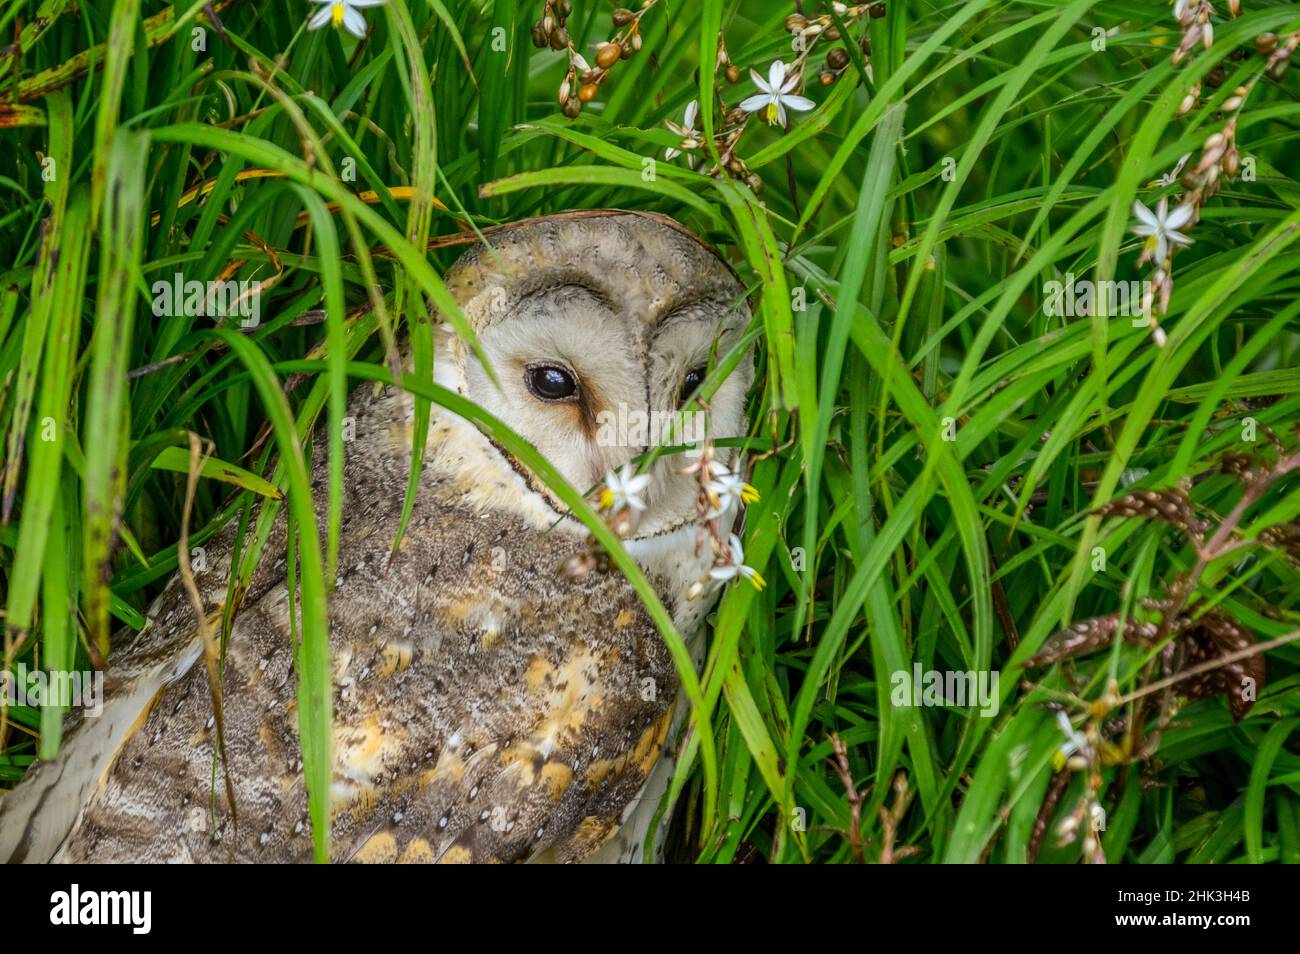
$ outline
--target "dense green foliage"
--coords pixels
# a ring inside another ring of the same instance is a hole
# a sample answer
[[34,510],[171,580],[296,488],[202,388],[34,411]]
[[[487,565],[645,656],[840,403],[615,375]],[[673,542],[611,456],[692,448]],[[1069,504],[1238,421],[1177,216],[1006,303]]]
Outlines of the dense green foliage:
[[[259,500],[288,506],[299,530],[303,644],[299,665],[307,780],[316,819],[324,817],[330,691],[324,611],[339,516],[315,531],[301,439],[339,441],[348,388],[389,374],[384,355],[401,336],[416,344],[408,386],[425,401],[452,401],[424,379],[432,338],[422,299],[464,327],[439,278],[470,229],[571,208],[642,208],[674,216],[722,250],[751,289],[759,358],[748,453],[761,499],[748,509],[744,554],[769,585],[730,587],[717,610],[704,671],[695,678],[658,600],[577,488],[564,493],[619,559],[676,651],[696,721],[675,786],[674,853],[703,861],[1073,861],[1099,854],[1065,819],[1106,818],[1099,847],[1109,861],[1300,861],[1300,643],[1271,646],[1257,700],[1237,723],[1224,692],[1147,688],[1215,648],[1224,629],[1262,643],[1300,630],[1300,477],[1285,468],[1300,418],[1300,87],[1273,55],[1300,26],[1297,4],[1244,0],[1240,17],[1218,2],[1212,43],[1172,63],[1181,27],[1160,0],[914,0],[801,11],[832,24],[805,43],[807,111],[789,110],[789,128],[731,114],[774,60],[800,62],[779,0],[659,0],[636,21],[640,47],[560,110],[569,55],[530,42],[544,0],[396,0],[366,9],[368,39],[306,25],[317,7],[302,0],[196,2],[147,0],[5,0],[0,24],[0,136],[0,436],[3,471],[0,573],[7,667],[101,665],[177,566],[192,432],[212,441],[214,458],[198,483],[189,536],[197,544]],[[1051,313],[1052,282],[1151,280],[1131,207],[1191,195],[1199,210],[1172,262],[1172,291],[1158,330],[1122,317]],[[187,280],[261,280],[259,323],[153,315],[153,284],[180,271]],[[921,670],[1000,674],[992,707],[895,705],[893,675]],[[1151,621],[1154,640],[1098,640],[1099,653],[1032,669],[1023,664],[1070,622],[1117,612]],[[8,706],[0,782],[59,746],[61,711]],[[617,30],[605,0],[574,0],[564,29],[587,62]],[[1207,189],[1201,159],[1228,124],[1234,134],[1222,177]],[[703,102],[689,154],[665,161],[689,101]],[[1131,517],[1097,510],[1137,489],[1168,491]],[[1067,764],[1057,709],[1082,733]],[[735,70],[713,69],[719,37]]]

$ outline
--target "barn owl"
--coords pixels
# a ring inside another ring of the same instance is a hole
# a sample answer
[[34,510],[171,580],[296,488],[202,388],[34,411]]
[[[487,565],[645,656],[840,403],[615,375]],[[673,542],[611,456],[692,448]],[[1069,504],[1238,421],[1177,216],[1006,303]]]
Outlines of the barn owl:
[[[356,432],[347,444],[338,576],[329,599],[334,715],[330,808],[333,861],[371,862],[637,861],[671,771],[671,751],[683,710],[669,653],[630,585],[617,571],[567,575],[560,569],[586,546],[586,531],[542,481],[465,419],[434,407],[415,509],[400,548],[389,562],[406,487],[414,422],[413,401],[399,389],[362,386],[349,399]],[[311,860],[312,844],[297,730],[284,518],[280,515],[232,628],[224,668],[225,745],[237,812],[233,823],[219,770],[214,776],[215,724],[192,603],[179,578],[172,581],[151,608],[145,629],[113,654],[103,714],[73,727],[58,759],[34,766],[20,786],[0,800],[0,860],[285,862]],[[575,488],[586,490],[663,439],[663,432],[621,441],[617,422],[677,411],[715,357],[735,347],[750,317],[742,287],[719,257],[679,225],[661,216],[605,211],[550,215],[493,230],[445,276],[500,384],[494,382],[475,351],[443,325],[438,334],[434,380],[485,408],[540,450]],[[626,541],[698,658],[710,595],[688,600],[691,586],[708,575],[714,553],[697,543],[697,478],[681,474],[683,457],[657,459]],[[752,369],[747,355],[708,400],[713,438],[741,436]],[[195,580],[210,619],[223,609],[235,530],[226,528]],[[325,441],[318,441],[313,463],[318,524],[326,521]]]

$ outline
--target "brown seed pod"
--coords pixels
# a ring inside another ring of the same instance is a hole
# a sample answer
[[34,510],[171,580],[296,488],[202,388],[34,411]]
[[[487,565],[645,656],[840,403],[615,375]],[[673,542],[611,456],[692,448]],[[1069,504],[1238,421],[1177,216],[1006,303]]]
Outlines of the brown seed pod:
[[[1048,638],[1035,655],[1025,661],[1026,668],[1043,668],[1061,660],[1073,658],[1110,646],[1119,627],[1119,613],[1076,621]],[[1131,645],[1140,645],[1156,636],[1158,628],[1155,623],[1138,621],[1130,618],[1126,622],[1123,635],[1124,640]]]
[[633,51],[639,52],[642,48],[643,44],[643,39],[641,34],[638,32],[633,34],[630,40]]
[[887,13],[885,2],[878,2],[872,4],[869,8],[869,14],[871,18],[876,19],[884,17]]
[[613,25],[620,28],[632,22],[635,17],[633,12],[625,8],[620,8],[613,11],[612,16]]
[[828,52],[827,57],[827,66],[834,70],[840,70],[847,66],[849,61],[849,54],[841,47],[835,47]]
[[569,118],[575,118],[580,114],[581,108],[581,103],[580,98],[571,97],[565,104],[562,111],[565,116]]
[[1282,550],[1293,559],[1300,559],[1300,523],[1291,522],[1275,525],[1264,529],[1257,538],[1259,542],[1267,546]]
[[802,31],[807,28],[808,23],[807,19],[803,16],[797,13],[788,15],[785,21],[785,27],[786,31],[792,33],[798,31]]
[[633,54],[633,50],[630,44],[626,41],[618,46],[619,58],[625,60],[629,59]]
[[860,39],[859,44],[864,55],[870,55],[872,50],[870,38],[864,34]]
[[596,64],[600,69],[607,70],[620,58],[621,50],[618,44],[610,43],[603,43],[599,48],[596,55]]
[[[1258,653],[1180,682],[1176,689],[1193,701],[1221,693],[1226,694],[1234,722],[1238,722],[1249,712],[1266,680],[1267,672],[1264,657]],[[1185,668],[1212,661],[1220,657],[1247,649],[1256,642],[1251,633],[1234,620],[1217,613],[1208,613],[1196,622],[1188,632]]]
[[1255,48],[1260,55],[1265,56],[1271,55],[1276,48],[1278,43],[1278,37],[1272,33],[1263,33],[1256,37],[1254,41]]
[[1211,88],[1217,88],[1222,85],[1225,78],[1225,73],[1222,66],[1214,66],[1206,76],[1204,81],[1205,85]]
[[540,49],[548,46],[549,38],[540,21],[533,24],[530,30],[531,40],[534,46]]
[[725,71],[725,76],[728,82],[733,84],[738,82],[741,78],[741,71],[735,64],[729,64]]
[[565,28],[561,27],[551,33],[550,38],[550,46],[552,50],[559,51],[567,48],[569,44],[570,40],[568,32]]
[[558,15],[562,18],[566,18],[572,14],[572,5],[571,0],[558,0],[559,1],[554,5]]
[[1100,516],[1117,516],[1129,518],[1146,518],[1170,524],[1189,534],[1197,533],[1204,529],[1202,522],[1195,517],[1186,494],[1180,490],[1138,490],[1110,502],[1097,509],[1094,514]]
[[818,73],[818,80],[821,86],[829,86],[833,84],[836,78],[836,74],[830,70],[824,69]]
[[1248,455],[1229,453],[1220,458],[1218,468],[1221,473],[1231,474],[1244,484],[1253,483],[1261,477],[1264,471],[1258,460]]
[[586,83],[581,86],[579,92],[579,99],[583,102],[590,102],[595,98],[598,92],[598,86],[594,83]]
[[827,40],[836,41],[841,38],[841,33],[838,27],[832,26],[824,31],[823,35]]

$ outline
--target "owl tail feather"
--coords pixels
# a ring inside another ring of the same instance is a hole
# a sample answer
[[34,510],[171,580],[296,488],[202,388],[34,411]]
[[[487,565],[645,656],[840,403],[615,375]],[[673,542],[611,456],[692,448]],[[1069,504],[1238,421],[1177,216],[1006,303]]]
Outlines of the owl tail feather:
[[66,735],[57,758],[34,764],[17,787],[0,799],[0,863],[49,863],[78,823],[86,806],[104,783],[117,756],[128,739],[144,724],[145,718],[164,687],[188,671],[201,654],[202,646],[197,634],[163,661],[125,676],[107,692],[102,711],[97,718],[82,718]]

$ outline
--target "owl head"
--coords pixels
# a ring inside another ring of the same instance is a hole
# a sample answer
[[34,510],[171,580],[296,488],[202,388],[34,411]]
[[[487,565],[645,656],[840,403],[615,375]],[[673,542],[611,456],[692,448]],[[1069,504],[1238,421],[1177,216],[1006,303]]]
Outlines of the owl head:
[[[583,211],[525,220],[494,230],[461,257],[445,276],[498,380],[494,382],[480,360],[462,340],[444,332],[436,372],[440,383],[473,400],[531,443],[580,491],[591,490],[610,472],[655,447],[675,447],[742,435],[746,428],[744,405],[754,372],[747,352],[707,401],[708,412],[683,409],[700,384],[736,346],[750,320],[744,289],[718,254],[668,217],[619,211]],[[661,456],[648,471],[652,479],[631,532],[639,537],[663,534],[696,519],[696,483],[680,473],[690,457],[679,452]],[[538,480],[533,486],[559,504]]]

